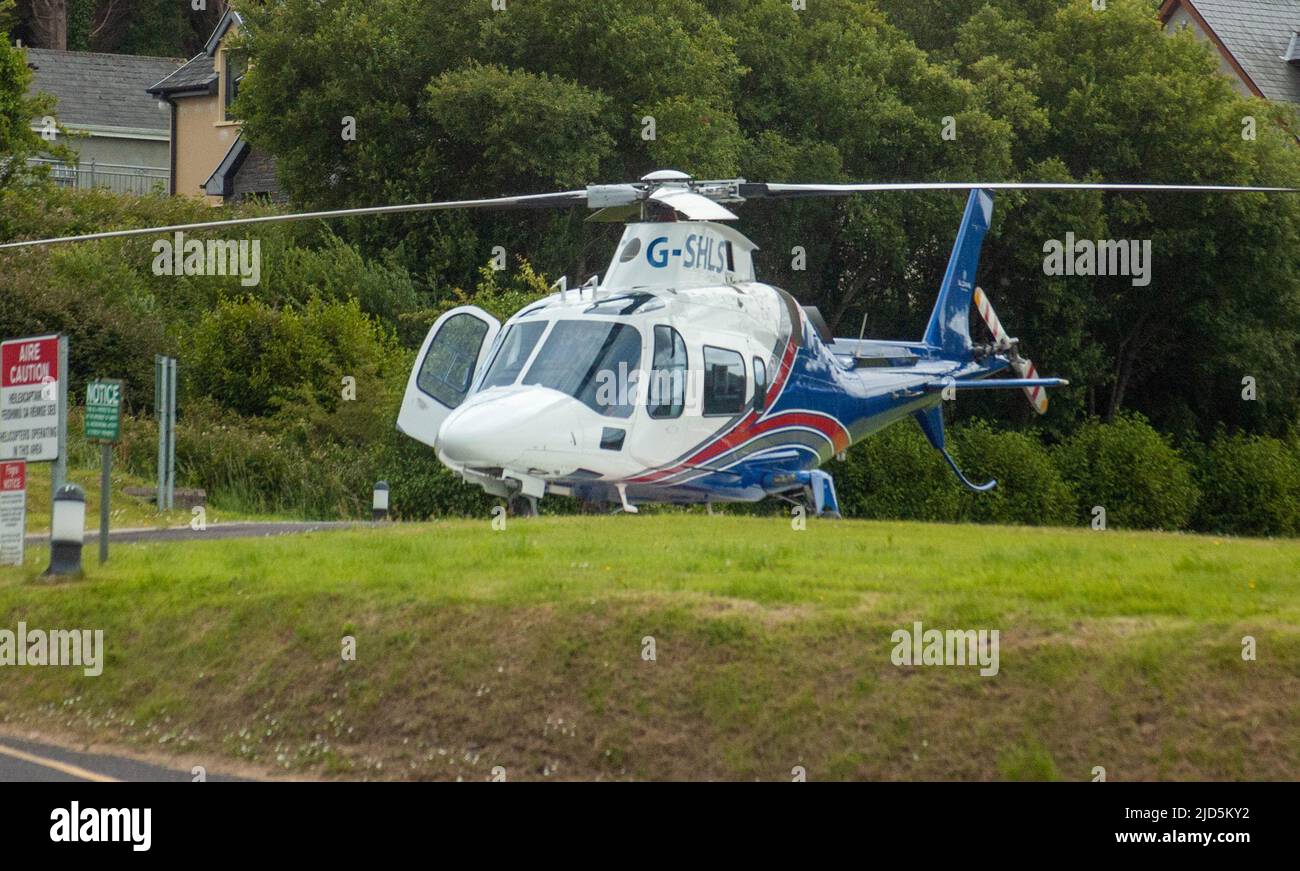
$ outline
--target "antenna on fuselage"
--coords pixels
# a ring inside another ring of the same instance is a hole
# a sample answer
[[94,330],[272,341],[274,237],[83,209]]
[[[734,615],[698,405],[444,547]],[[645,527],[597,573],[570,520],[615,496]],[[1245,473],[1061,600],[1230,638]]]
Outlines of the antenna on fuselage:
[[551,285],[551,290],[558,290],[562,303],[567,302],[567,297],[566,293],[567,289],[567,276],[562,276]]

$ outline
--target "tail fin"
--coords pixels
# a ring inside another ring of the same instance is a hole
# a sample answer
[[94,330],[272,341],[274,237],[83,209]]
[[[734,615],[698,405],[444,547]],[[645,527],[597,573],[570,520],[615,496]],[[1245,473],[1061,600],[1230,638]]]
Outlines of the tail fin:
[[989,228],[992,214],[993,198],[991,192],[977,189],[971,191],[962,221],[932,315],[924,335],[924,342],[953,357],[967,357],[971,354],[970,320],[969,314],[983,240]]

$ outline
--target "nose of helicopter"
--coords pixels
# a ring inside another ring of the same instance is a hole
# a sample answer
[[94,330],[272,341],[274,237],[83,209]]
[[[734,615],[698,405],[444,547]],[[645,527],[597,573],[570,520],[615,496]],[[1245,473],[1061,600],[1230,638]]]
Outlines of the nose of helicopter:
[[[496,395],[488,394],[477,396],[451,413],[441,426],[437,439],[439,452],[452,464],[469,467],[510,467],[526,452],[572,449],[568,423],[571,418],[565,413],[572,399],[549,389],[523,387]],[[564,444],[547,445],[548,439],[557,442],[562,439]]]

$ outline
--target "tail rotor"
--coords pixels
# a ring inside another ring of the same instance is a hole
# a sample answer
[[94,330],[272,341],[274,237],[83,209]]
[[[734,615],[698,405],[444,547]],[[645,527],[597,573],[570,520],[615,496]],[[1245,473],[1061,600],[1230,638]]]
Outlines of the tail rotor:
[[[993,353],[1007,353],[1013,370],[1019,378],[1037,380],[1039,376],[1033,362],[1019,353],[1019,340],[1009,336],[997,316],[989,299],[980,287],[975,287],[973,301],[981,317],[993,336],[994,342]],[[1048,396],[1044,387],[1036,385],[1023,388],[1030,404],[1039,415],[1045,414],[1048,408]]]

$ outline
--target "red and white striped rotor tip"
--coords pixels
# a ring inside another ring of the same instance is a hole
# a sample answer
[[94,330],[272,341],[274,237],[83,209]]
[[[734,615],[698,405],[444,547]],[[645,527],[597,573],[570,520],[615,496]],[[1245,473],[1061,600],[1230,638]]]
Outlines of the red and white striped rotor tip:
[[[980,315],[992,334],[996,347],[1002,350],[1011,348],[1012,340],[1003,327],[987,296],[979,286],[974,289],[973,300]],[[1041,386],[1024,387],[1023,389],[1031,405],[1039,415],[1045,414],[1048,407],[1048,398],[1046,389]],[[1011,358],[1011,366],[1020,379],[1035,379],[1039,377],[1036,368],[1031,360],[1016,355]]]

